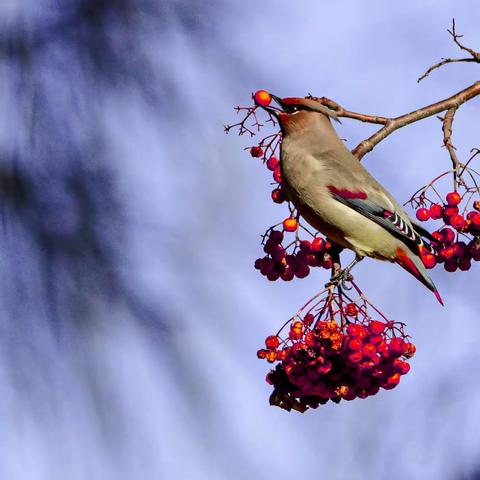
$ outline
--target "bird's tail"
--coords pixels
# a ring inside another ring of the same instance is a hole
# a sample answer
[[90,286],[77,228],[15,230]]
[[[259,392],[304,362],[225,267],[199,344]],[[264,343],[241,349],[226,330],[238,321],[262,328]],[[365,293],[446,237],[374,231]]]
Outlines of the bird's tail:
[[397,250],[396,262],[416,278],[434,293],[439,303],[443,306],[444,304],[440,295],[435,285],[429,276],[425,267],[420,257],[407,247],[404,249],[399,247]]

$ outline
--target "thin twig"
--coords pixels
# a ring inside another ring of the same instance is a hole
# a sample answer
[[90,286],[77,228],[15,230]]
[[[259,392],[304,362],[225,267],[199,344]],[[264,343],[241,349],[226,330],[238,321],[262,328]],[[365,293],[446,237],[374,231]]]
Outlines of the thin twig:
[[441,67],[446,64],[458,62],[471,62],[480,63],[480,53],[474,50],[463,45],[463,44],[458,40],[464,36],[456,33],[455,26],[455,19],[452,20],[452,29],[446,31],[451,35],[454,42],[460,49],[465,51],[469,53],[472,57],[462,58],[443,58],[441,61],[427,69],[427,70],[422,76],[418,78],[417,82],[421,81],[429,75],[432,71],[437,69]]
[[453,145],[451,139],[452,131],[452,127],[454,116],[459,106],[454,106],[448,109],[443,119],[442,125],[443,135],[443,142],[449,153],[452,163],[453,167],[454,189],[456,192],[457,188],[458,171],[460,164]]
[[314,97],[310,95],[307,98],[314,100],[326,106],[337,113],[337,116],[347,118],[355,119],[363,122],[377,124],[385,125],[393,119],[387,117],[364,114],[356,112],[349,111],[344,108],[334,101],[326,97]]

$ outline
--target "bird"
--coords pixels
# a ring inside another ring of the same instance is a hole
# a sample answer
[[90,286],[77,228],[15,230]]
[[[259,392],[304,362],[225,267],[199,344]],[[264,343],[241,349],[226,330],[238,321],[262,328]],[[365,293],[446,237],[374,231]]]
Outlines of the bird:
[[317,101],[309,98],[293,97],[282,98],[271,95],[279,108],[268,105],[262,107],[277,119],[281,129],[280,164],[282,179],[282,188],[301,216],[313,227],[341,247],[353,250],[356,256],[354,261],[342,273],[343,279],[353,266],[364,258],[369,257],[398,264],[434,293],[438,301],[443,305],[442,299],[435,285],[429,276],[421,258],[420,250],[425,249],[434,252],[429,242],[436,241],[427,230],[412,219],[395,199],[367,170],[351,152],[337,133],[331,119],[339,121],[336,112]]

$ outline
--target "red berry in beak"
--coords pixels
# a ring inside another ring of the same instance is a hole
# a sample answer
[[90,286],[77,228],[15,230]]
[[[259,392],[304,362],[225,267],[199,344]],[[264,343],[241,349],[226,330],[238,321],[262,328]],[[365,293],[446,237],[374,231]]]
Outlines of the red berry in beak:
[[265,90],[259,90],[257,91],[256,91],[253,97],[256,104],[263,107],[268,106],[271,102],[272,98],[270,94],[270,93]]

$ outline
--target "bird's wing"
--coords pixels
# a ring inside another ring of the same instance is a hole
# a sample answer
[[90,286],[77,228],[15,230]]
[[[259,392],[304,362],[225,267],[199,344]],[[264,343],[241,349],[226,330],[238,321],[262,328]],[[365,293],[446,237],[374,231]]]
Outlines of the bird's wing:
[[328,187],[333,198],[368,218],[387,230],[393,235],[412,247],[416,250],[420,246],[430,247],[424,243],[422,238],[423,232],[429,233],[423,227],[412,224],[410,219],[403,211],[399,211],[386,195],[381,191],[376,189],[370,188],[362,190],[353,191],[346,189],[339,189],[329,184]]
[[341,154],[329,155],[322,159],[328,166],[328,176],[331,181],[327,186],[333,198],[355,210],[383,227],[394,235],[417,249],[418,246],[425,246],[430,250],[430,246],[425,244],[421,237],[426,237],[430,241],[436,241],[430,233],[405,213],[402,208],[395,200],[376,180],[351,153],[347,148]]

